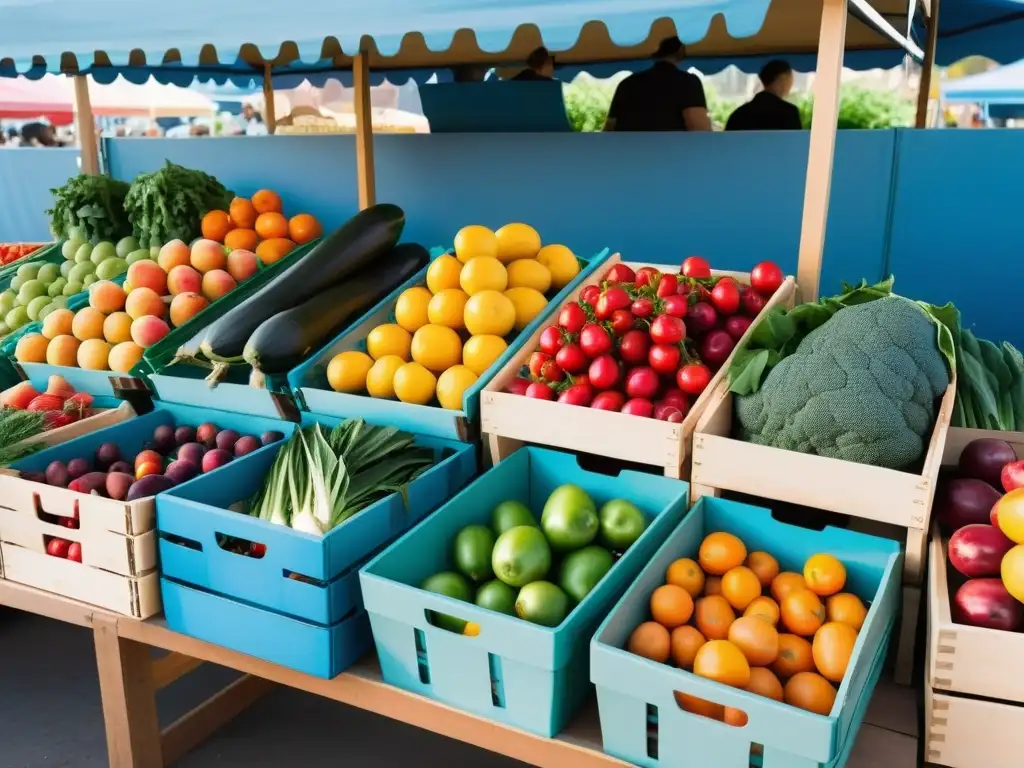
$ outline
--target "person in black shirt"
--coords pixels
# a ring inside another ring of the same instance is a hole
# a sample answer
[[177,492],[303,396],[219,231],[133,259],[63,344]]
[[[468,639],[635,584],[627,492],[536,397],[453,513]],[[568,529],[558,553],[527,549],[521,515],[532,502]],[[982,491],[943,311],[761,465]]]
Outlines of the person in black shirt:
[[552,81],[554,73],[554,58],[546,47],[539,47],[532,52],[527,60],[527,68],[522,71],[511,79],[515,81]]
[[654,56],[656,62],[650,69],[632,74],[619,83],[612,100],[604,131],[710,131],[711,127],[703,85],[697,76],[679,68],[679,64],[685,57],[687,51],[677,36],[664,39]]
[[794,77],[792,67],[784,60],[774,60],[767,63],[758,75],[765,89],[754,96],[752,100],[736,109],[727,120],[726,131],[759,130],[801,130],[803,126],[798,107],[786,100],[793,86]]

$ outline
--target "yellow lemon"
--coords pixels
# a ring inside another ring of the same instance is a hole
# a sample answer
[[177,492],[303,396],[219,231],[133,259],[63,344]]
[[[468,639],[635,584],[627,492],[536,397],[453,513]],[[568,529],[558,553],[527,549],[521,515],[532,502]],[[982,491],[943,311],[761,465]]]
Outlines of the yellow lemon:
[[495,335],[476,335],[467,340],[463,349],[463,364],[477,375],[481,375],[507,350],[507,345],[504,339]]
[[367,354],[357,351],[345,351],[334,356],[328,364],[327,377],[329,384],[334,391],[349,393],[360,392],[365,389],[367,375],[374,362]]
[[397,370],[405,364],[405,360],[397,355],[385,355],[376,360],[366,376],[366,390],[371,397],[389,399],[395,398],[394,379]]
[[450,255],[442,255],[431,262],[426,274],[426,280],[427,288],[434,294],[446,289],[459,288],[461,283],[459,277],[463,265],[454,257]]
[[405,361],[409,359],[410,347],[412,338],[411,333],[398,324],[391,323],[375,327],[368,335],[366,341],[368,354],[376,361],[386,356],[396,356]]
[[400,401],[411,404],[426,405],[433,399],[437,380],[433,374],[422,365],[416,362],[403,364],[394,374],[393,383],[394,392]]
[[516,311],[515,306],[509,298],[500,292],[491,290],[472,295],[467,303],[464,314],[464,319],[467,330],[473,335],[495,335],[504,337],[513,330],[516,320]]
[[549,269],[551,274],[553,288],[561,289],[575,278],[580,270],[579,263],[571,250],[562,245],[549,245],[542,248],[537,255],[537,261]]
[[463,267],[460,276],[460,284],[463,291],[470,296],[485,290],[505,291],[508,284],[508,275],[504,266],[497,259],[489,257],[477,257]]
[[465,292],[458,288],[447,288],[435,294],[428,305],[428,319],[431,324],[442,325],[456,330],[464,328],[463,314],[465,305],[469,298]]
[[433,324],[428,324],[419,329],[413,336],[411,347],[411,355],[413,360],[436,373],[440,373],[453,366],[461,363],[462,351],[462,342],[455,330],[444,326]]
[[521,259],[534,259],[541,248],[541,238],[535,229],[528,225],[520,223],[510,223],[498,229],[495,233],[497,244],[497,258],[504,263],[510,262]]
[[551,288],[552,278],[550,270],[535,259],[521,259],[507,265],[508,281],[508,288],[531,288],[543,294],[547,293]]
[[437,380],[436,391],[438,400],[442,407],[451,410],[462,410],[464,392],[476,382],[478,378],[477,374],[464,365],[456,365],[443,372]]
[[547,304],[547,300],[542,293],[532,288],[520,287],[507,290],[504,295],[511,300],[515,308],[515,330],[522,330],[536,317],[543,311]]
[[458,260],[464,264],[473,259],[480,257],[486,257],[497,258],[498,244],[495,233],[486,227],[479,225],[470,225],[462,228],[456,235],[454,242],[455,254]]
[[432,296],[431,292],[426,287],[417,286],[406,290],[397,299],[395,307],[396,323],[409,332],[413,333],[429,322],[427,308]]

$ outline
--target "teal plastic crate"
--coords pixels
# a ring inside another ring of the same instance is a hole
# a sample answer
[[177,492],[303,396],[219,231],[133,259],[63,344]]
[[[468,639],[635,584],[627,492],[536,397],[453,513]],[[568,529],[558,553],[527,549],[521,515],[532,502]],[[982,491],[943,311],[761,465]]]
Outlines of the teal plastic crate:
[[[846,762],[884,663],[900,602],[902,558],[897,542],[833,528],[815,531],[777,521],[768,509],[703,496],[688,516],[668,538],[602,624],[591,644],[591,679],[596,684],[604,752],[644,768],[748,768],[755,745],[761,745],[760,768],[838,768]],[[650,593],[663,584],[667,568],[677,558],[695,558],[705,535],[722,530],[738,536],[750,551],[767,551],[777,558],[783,571],[802,572],[804,562],[815,553],[825,552],[837,556],[847,568],[847,590],[871,604],[830,716],[822,716],[708,680],[681,669],[633,655],[624,649],[634,628],[649,618]],[[674,698],[676,691],[744,711],[749,718],[746,726],[736,727],[681,710]]]
[[[581,270],[574,280],[550,298],[546,309],[511,341],[505,351],[464,394],[462,411],[444,409],[436,405],[417,405],[353,394],[335,392],[327,385],[326,370],[331,359],[340,352],[359,349],[365,352],[367,335],[376,326],[394,321],[394,306],[400,294],[409,288],[425,284],[426,268],[404,283],[337,338],[288,374],[288,382],[302,408],[312,413],[349,417],[358,415],[416,433],[466,441],[476,441],[480,407],[480,392],[549,317],[575,288],[591,277],[610,256],[609,249],[604,250],[581,263]],[[446,252],[436,248],[432,253],[432,259]]]
[[[384,680],[391,685],[542,736],[555,736],[573,717],[592,688],[589,679],[589,643],[595,629],[667,535],[686,514],[689,485],[682,481],[627,470],[613,477],[583,470],[573,455],[530,447],[521,449],[485,474],[363,568],[360,575],[364,604],[369,615]],[[417,588],[431,574],[452,569],[452,544],[459,530],[472,523],[490,524],[492,509],[503,500],[516,499],[528,505],[538,517],[548,496],[558,486],[572,482],[587,491],[598,505],[614,498],[628,498],[644,512],[650,523],[644,534],[624,554],[590,594],[555,628],[548,628]],[[441,612],[478,625],[478,636],[459,635],[428,623],[427,611]]]

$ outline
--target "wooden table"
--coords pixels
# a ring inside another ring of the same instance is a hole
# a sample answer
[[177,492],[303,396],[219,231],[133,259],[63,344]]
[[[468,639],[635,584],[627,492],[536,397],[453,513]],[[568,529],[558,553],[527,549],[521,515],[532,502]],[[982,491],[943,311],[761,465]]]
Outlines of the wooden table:
[[[557,739],[542,738],[447,706],[383,683],[374,653],[368,655],[347,672],[331,680],[323,680],[173,632],[160,620],[141,621],[0,579],[0,604],[93,629],[109,759],[112,768],[160,768],[171,765],[277,685],[289,686],[369,711],[544,768],[599,768],[630,765],[603,753],[596,706],[585,709]],[[907,708],[914,708],[913,694],[890,685],[879,691],[862,728],[848,768],[885,764],[890,768],[912,768],[916,763],[916,709],[912,718],[907,718]],[[241,671],[244,675],[167,727],[161,728],[157,716],[155,693],[198,667],[205,661]],[[154,659],[151,648],[169,651]]]

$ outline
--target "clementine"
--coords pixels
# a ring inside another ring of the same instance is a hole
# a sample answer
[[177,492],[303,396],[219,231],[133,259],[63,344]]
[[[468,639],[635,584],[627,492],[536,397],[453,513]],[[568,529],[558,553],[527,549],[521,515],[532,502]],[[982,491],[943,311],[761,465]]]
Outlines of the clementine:
[[757,575],[763,587],[768,588],[772,581],[780,572],[780,567],[778,562],[773,556],[766,552],[760,551],[750,552],[744,564]]
[[229,214],[232,222],[236,228],[249,229],[253,229],[258,214],[251,201],[245,198],[239,197],[235,197],[231,202],[229,208]]
[[749,692],[764,696],[776,701],[783,701],[784,695],[783,686],[774,673],[769,669],[762,667],[751,667],[751,674],[750,681],[745,689]]
[[750,683],[750,665],[740,649],[732,643],[726,640],[709,640],[698,652],[695,658],[693,672],[697,675],[727,685],[743,688]]
[[779,678],[786,679],[801,672],[815,670],[811,643],[805,639],[792,634],[781,633],[779,637],[779,652],[775,662],[771,665],[771,669]]
[[323,232],[321,224],[316,218],[309,214],[298,214],[290,219],[288,223],[289,233],[289,237],[295,242],[300,245],[310,242],[320,237]]
[[282,258],[292,251],[296,246],[292,241],[285,238],[276,238],[265,240],[258,245],[255,252],[260,261],[265,265],[274,263]]
[[694,599],[700,595],[705,583],[705,575],[696,562],[690,558],[681,558],[672,562],[667,570],[665,580],[667,584],[673,584],[686,590]]
[[722,577],[720,576],[711,575],[706,577],[704,588],[704,595],[707,596],[722,595]]
[[723,720],[726,724],[736,727],[744,727],[748,722],[748,716],[741,710],[730,707],[724,707]]
[[679,626],[671,631],[670,641],[672,658],[677,667],[684,669],[692,669],[693,662],[699,649],[708,641],[694,626]]
[[274,212],[262,213],[257,217],[254,228],[259,237],[265,240],[277,238],[288,238],[289,234],[288,222],[282,214]]
[[836,696],[836,691],[830,683],[822,676],[812,672],[800,672],[792,677],[786,684],[784,691],[784,699],[787,704],[827,717],[830,713]]
[[674,697],[678,706],[685,711],[689,713],[720,721],[724,719],[724,707],[720,705],[695,696],[678,692],[674,692]]
[[283,205],[280,196],[276,193],[267,189],[261,189],[252,196],[251,202],[253,207],[257,214],[261,214],[270,212],[279,213],[283,212]]
[[776,660],[779,650],[779,636],[776,630],[770,623],[759,617],[742,617],[735,620],[729,628],[728,639],[741,650],[749,663],[754,666],[767,666]]
[[236,228],[229,232],[224,239],[224,246],[230,250],[245,250],[254,251],[258,245],[260,241],[259,237],[254,230],[246,228]]
[[828,597],[826,601],[826,609],[827,617],[830,622],[841,622],[849,625],[859,632],[862,627],[867,615],[867,609],[863,603],[857,596],[850,593],[841,593]]
[[846,583],[846,570],[842,563],[832,555],[818,553],[808,559],[804,566],[803,573],[808,589],[820,596],[828,596],[841,592]]
[[705,596],[695,602],[694,619],[696,627],[707,639],[723,640],[727,638],[730,625],[736,619],[732,608],[726,599],[721,595]]
[[737,566],[726,572],[722,577],[722,594],[736,611],[743,611],[755,599],[761,595],[761,584],[756,574],[750,569],[744,566]]
[[854,648],[857,638],[857,631],[847,624],[836,622],[827,622],[815,633],[812,643],[812,653],[815,665],[823,677],[834,683],[840,683],[846,673]]
[[686,624],[692,616],[694,608],[693,600],[689,593],[681,587],[670,584],[666,584],[655,589],[650,598],[650,610],[653,619],[669,630]]
[[791,591],[780,603],[781,622],[783,626],[792,633],[805,637],[810,637],[822,626],[826,617],[825,609],[819,597],[808,589]]
[[670,636],[668,630],[656,622],[644,622],[635,629],[628,640],[627,649],[632,653],[659,662],[664,663],[668,661],[670,653]]
[[203,218],[201,224],[201,231],[204,238],[215,241],[219,243],[223,243],[225,238],[234,226],[227,212],[218,210],[207,212]]
[[707,573],[715,575],[722,575],[733,568],[742,565],[747,555],[745,546],[739,538],[732,534],[724,532],[714,532],[705,537],[699,549],[698,559],[701,567]]
[[744,612],[743,616],[756,616],[769,622],[773,626],[777,626],[780,618],[780,610],[778,605],[771,597],[758,597],[749,604]]
[[802,575],[792,572],[782,572],[773,579],[771,585],[771,593],[775,600],[780,604],[785,596],[796,589],[806,589],[806,584]]

